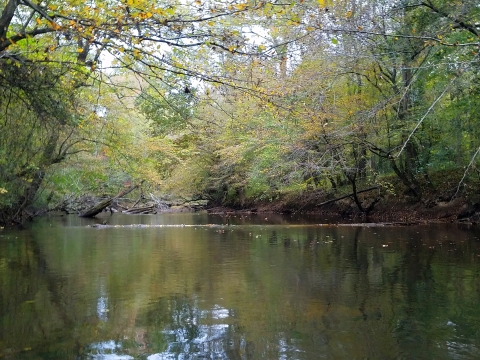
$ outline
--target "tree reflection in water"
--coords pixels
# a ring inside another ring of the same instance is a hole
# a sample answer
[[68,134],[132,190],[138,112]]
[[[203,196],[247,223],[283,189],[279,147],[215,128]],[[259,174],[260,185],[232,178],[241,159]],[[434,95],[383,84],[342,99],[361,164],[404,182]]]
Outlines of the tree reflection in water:
[[236,326],[235,312],[217,305],[208,310],[202,310],[198,305],[202,302],[196,298],[190,298],[186,296],[178,295],[167,299],[159,299],[139,321],[140,323],[147,322],[146,326],[153,331],[149,333],[152,338],[150,343],[155,354],[148,356],[150,360],[158,359],[197,358],[222,359],[236,359],[251,358],[253,346],[240,335]]
[[[386,358],[479,358],[480,311],[478,305],[480,290],[480,236],[476,230],[434,226],[395,228],[368,227],[244,225],[138,229],[98,229],[70,226],[47,227],[28,231],[0,235],[0,359],[251,359]],[[195,223],[182,218],[180,223]]]

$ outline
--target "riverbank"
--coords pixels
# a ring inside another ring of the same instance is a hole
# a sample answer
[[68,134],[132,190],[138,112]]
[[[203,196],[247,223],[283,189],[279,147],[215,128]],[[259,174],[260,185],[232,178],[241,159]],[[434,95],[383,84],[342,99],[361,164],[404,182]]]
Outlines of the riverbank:
[[301,196],[288,198],[280,201],[259,204],[249,210],[254,212],[305,213],[321,213],[329,217],[339,216],[345,219],[380,222],[399,222],[410,223],[436,221],[449,222],[463,222],[475,224],[480,222],[480,202],[473,199],[466,199],[461,197],[449,200],[439,198],[416,201],[407,197],[387,195],[381,193],[360,195],[358,197],[364,211],[360,210],[351,196],[325,205],[322,204],[332,199],[326,198],[323,193],[311,192]]
[[229,208],[215,207],[208,210],[212,212],[223,211],[242,211],[288,213],[321,213],[328,217],[339,216],[345,219],[358,221],[416,223],[420,222],[458,222],[474,224],[480,224],[480,179],[471,179],[460,187],[458,179],[450,173],[439,173],[420,184],[423,193],[420,198],[412,196],[408,190],[394,177],[387,179],[380,184],[366,184],[357,187],[357,202],[350,186],[345,186],[334,192],[327,192],[321,189],[306,191],[300,193],[278,194],[273,201],[263,201],[255,202],[241,206],[232,206],[233,210]]
[[[133,193],[127,198],[116,198],[104,211],[132,214],[155,214],[167,212],[176,212],[207,211],[211,213],[229,214],[238,213],[299,213],[322,214],[329,218],[340,218],[349,221],[386,223],[397,222],[406,223],[431,222],[458,222],[474,224],[480,224],[480,196],[479,191],[480,181],[471,181],[459,191],[458,180],[447,174],[438,174],[428,183],[422,183],[422,197],[414,197],[394,178],[386,179],[376,184],[358,184],[355,197],[351,186],[345,185],[334,192],[320,189],[311,189],[301,192],[275,193],[268,196],[269,200],[247,199],[235,199],[231,202],[207,200],[208,196],[184,197],[168,195]],[[87,208],[93,206],[106,198],[85,195],[67,199],[53,210],[69,213],[79,214]]]

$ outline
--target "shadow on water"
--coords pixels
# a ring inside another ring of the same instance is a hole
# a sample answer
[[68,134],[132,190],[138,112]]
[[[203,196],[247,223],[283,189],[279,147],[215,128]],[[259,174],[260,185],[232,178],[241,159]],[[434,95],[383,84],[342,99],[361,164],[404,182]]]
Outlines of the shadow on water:
[[177,214],[162,216],[115,216],[107,219],[111,224],[126,225],[133,223],[156,226],[92,228],[87,226],[104,220],[91,220],[74,217],[42,219],[30,230],[0,232],[0,359],[194,359],[209,358],[222,359],[415,358],[480,358],[480,280],[480,245],[478,229],[443,225],[401,227],[315,226],[317,219],[309,218],[302,227],[299,219],[233,218],[227,225],[223,216],[213,217],[207,214]]

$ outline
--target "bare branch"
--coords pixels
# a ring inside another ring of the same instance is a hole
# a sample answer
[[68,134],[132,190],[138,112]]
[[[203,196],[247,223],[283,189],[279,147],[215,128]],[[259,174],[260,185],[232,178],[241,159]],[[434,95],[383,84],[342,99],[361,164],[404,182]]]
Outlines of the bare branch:
[[412,137],[420,125],[423,121],[433,109],[439,100],[442,98],[453,83],[458,77],[459,76],[455,76],[445,88],[442,93],[438,96],[428,109],[424,115],[418,122],[404,143],[401,148],[399,152],[394,157],[394,158],[398,158],[401,154]]
[[50,21],[53,21],[53,19],[39,6],[35,4],[29,0],[21,0],[23,4],[24,4],[37,12],[43,17]]
[[480,151],[480,146],[476,151],[472,158],[471,158],[470,162],[465,170],[465,171],[462,178],[458,184],[456,192],[452,198],[452,200],[455,199],[466,176],[468,171],[472,165],[476,157]]

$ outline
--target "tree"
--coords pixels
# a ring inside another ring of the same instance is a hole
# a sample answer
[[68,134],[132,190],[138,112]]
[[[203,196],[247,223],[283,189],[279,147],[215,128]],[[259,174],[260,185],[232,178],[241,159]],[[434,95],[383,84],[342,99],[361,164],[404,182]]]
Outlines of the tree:
[[[393,171],[415,199],[421,200],[424,184],[430,187],[429,169],[441,169],[443,164],[455,162],[462,152],[476,156],[475,130],[471,127],[475,120],[471,114],[477,108],[475,80],[478,76],[478,9],[474,2],[448,4],[432,1],[423,2],[399,1],[387,3],[380,1],[357,2],[303,1],[295,4],[289,22],[277,19],[275,13],[267,13],[265,44],[276,62],[260,61],[263,72],[261,76],[247,67],[243,74],[255,80],[265,96],[258,102],[248,99],[250,111],[234,113],[242,107],[241,101],[227,94],[222,103],[229,114],[234,114],[236,141],[224,131],[229,141],[215,150],[224,161],[220,177],[213,177],[237,187],[248,188],[248,175],[260,162],[260,154],[256,153],[256,164],[247,162],[250,137],[240,138],[239,126],[258,129],[262,111],[252,111],[257,107],[276,106],[270,118],[296,125],[299,130],[288,142],[290,149],[276,160],[285,166],[302,173],[303,181],[312,180],[316,185],[325,184],[327,178],[333,188],[347,180],[356,191],[356,183],[374,180],[378,172]],[[256,145],[278,137],[278,132],[264,132],[261,138],[253,141]],[[262,168],[262,174],[268,174],[268,168]],[[453,147],[459,150],[453,158]],[[448,114],[439,110],[449,109]],[[463,164],[471,160],[463,158]],[[261,123],[268,123],[265,117]]]
[[[27,109],[26,105],[44,97],[50,111],[30,112],[32,132],[25,131],[27,142],[36,139],[36,154],[63,154],[52,161],[28,160],[26,164],[42,163],[45,169],[75,152],[88,149],[80,144],[92,143],[95,120],[119,117],[116,141],[95,140],[111,148],[110,156],[125,159],[140,159],[139,142],[148,145],[148,173],[159,172],[161,178],[169,177],[191,160],[205,174],[200,187],[220,188],[222,182],[234,192],[246,192],[258,198],[283,186],[303,185],[312,178],[315,185],[334,189],[347,179],[355,189],[357,182],[367,182],[389,166],[417,200],[422,196],[421,179],[428,179],[428,168],[446,159],[453,164],[460,159],[467,163],[476,152],[479,135],[473,115],[478,107],[478,47],[480,15],[476,1],[468,0],[460,4],[431,0],[418,3],[410,0],[357,2],[353,1],[310,0],[287,3],[276,1],[165,1],[148,2],[143,0],[101,1],[82,4],[75,1],[39,3],[28,0],[3,0],[0,16],[0,67],[8,79],[1,103],[9,119]],[[146,118],[146,128],[138,131],[118,109],[120,102],[133,106],[135,94],[141,94],[136,103]],[[11,186],[0,182],[0,202],[19,205],[14,197],[31,199],[26,192],[14,193]],[[119,102],[109,101],[108,116],[101,116],[105,89]],[[37,92],[42,76],[55,77],[59,82]],[[31,76],[30,86],[18,91],[15,82],[17,68],[22,84]],[[18,150],[3,150],[9,141],[3,140],[1,165]],[[119,83],[126,70],[135,75],[136,83]],[[3,139],[11,139],[15,126],[1,128],[6,131]],[[441,129],[448,129],[455,133],[456,143]],[[130,130],[142,135],[133,142]],[[119,146],[122,142],[133,146],[126,151]],[[86,119],[92,119],[94,126],[85,127]],[[436,110],[440,108],[448,110],[440,115]],[[208,111],[206,101],[214,102]],[[243,158],[234,160],[233,153]]]
[[[218,84],[224,84],[250,90],[246,83],[238,82],[217,71],[223,53],[238,56],[256,55],[260,51],[238,28],[256,13],[262,14],[267,3],[252,1],[234,1],[227,4],[223,1],[153,2],[138,0],[93,2],[89,3],[51,1],[47,4],[26,0],[5,0],[0,11],[0,69],[3,83],[0,103],[3,109],[0,148],[2,170],[0,208],[2,224],[23,221],[27,210],[34,200],[47,171],[51,166],[63,161],[71,154],[86,150],[85,144],[96,138],[87,134],[86,120],[102,118],[94,99],[102,96],[86,96],[92,103],[83,105],[80,99],[85,88],[100,88],[101,83],[115,86],[111,75],[120,69],[132,70],[139,78],[154,78],[175,87],[181,77],[192,77]],[[287,8],[291,6],[271,1],[269,8]],[[190,93],[190,87],[183,85],[176,93]],[[216,61],[201,62],[209,57]],[[167,77],[168,72],[177,77]],[[169,96],[174,97],[175,90]]]
[[5,191],[0,198],[0,219],[2,223],[23,221],[25,211],[33,202],[49,167],[62,161],[68,156],[80,151],[76,145],[81,141],[77,129],[85,114],[79,101],[76,97],[77,88],[68,85],[71,81],[68,70],[63,67],[40,66],[36,64],[16,64],[0,63],[0,105],[2,116],[0,136],[0,185]]

